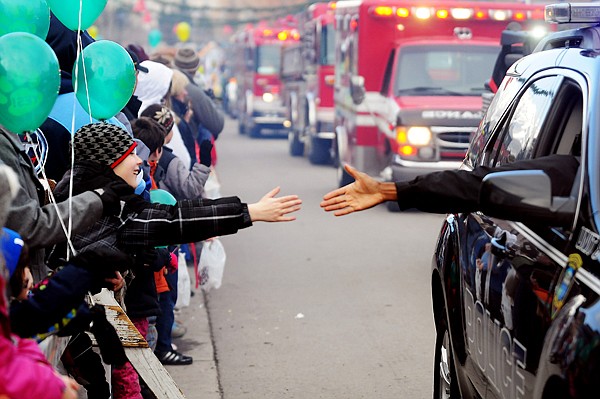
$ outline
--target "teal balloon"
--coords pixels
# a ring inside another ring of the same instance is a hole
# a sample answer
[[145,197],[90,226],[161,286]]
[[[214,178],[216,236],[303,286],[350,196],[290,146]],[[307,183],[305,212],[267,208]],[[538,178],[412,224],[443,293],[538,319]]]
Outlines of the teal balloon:
[[156,203],[168,205],[176,205],[177,201],[174,196],[167,191],[160,189],[154,189],[149,191],[150,195],[150,200],[152,203]]
[[60,85],[60,72],[58,60],[52,48],[43,40],[37,36],[30,33],[20,32],[14,32],[0,37],[0,124],[14,133],[21,133],[37,129],[48,116],[56,100]]
[[49,31],[50,19],[50,10],[45,0],[0,0],[0,36],[14,32],[25,32],[33,34],[45,40]]
[[125,49],[117,43],[106,40],[100,40],[85,47],[77,59],[73,69],[73,84],[78,101],[86,111],[96,119],[103,120],[113,117],[127,104],[133,94],[136,81],[135,69],[132,59]]
[[[72,30],[84,30],[91,27],[103,11],[108,1],[106,0],[47,0],[49,6],[51,10],[60,21],[67,27]],[[81,9],[81,25],[79,27],[79,15]],[[81,1],[81,8],[80,7],[80,1]]]
[[161,42],[162,38],[162,34],[160,30],[156,29],[153,29],[149,32],[148,37],[148,42],[151,47],[156,47]]

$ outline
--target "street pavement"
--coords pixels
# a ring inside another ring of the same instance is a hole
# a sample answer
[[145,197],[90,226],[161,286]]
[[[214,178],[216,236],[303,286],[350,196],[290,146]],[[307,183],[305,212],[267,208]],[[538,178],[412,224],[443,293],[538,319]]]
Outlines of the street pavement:
[[[182,337],[172,340],[180,352],[193,357],[193,364],[185,366],[166,366],[167,370],[171,375],[187,399],[221,399],[221,395],[214,349],[210,331],[210,323],[203,293],[200,289],[194,289],[194,281],[192,277],[192,289],[195,293],[191,298],[189,307],[183,308],[176,318],[182,320],[188,332]],[[193,267],[189,267],[190,277],[193,275]]]

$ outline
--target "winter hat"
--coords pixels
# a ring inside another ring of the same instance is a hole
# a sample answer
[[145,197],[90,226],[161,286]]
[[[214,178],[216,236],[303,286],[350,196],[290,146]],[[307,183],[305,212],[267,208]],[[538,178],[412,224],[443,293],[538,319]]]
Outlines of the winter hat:
[[137,145],[130,134],[125,130],[117,126],[107,123],[91,123],[83,126],[75,132],[74,139],[75,161],[82,161],[86,160],[108,165],[113,169],[128,156],[134,149]]
[[175,122],[173,114],[170,109],[162,105],[158,104],[152,104],[145,109],[141,114],[141,116],[149,117],[153,119],[159,123],[165,130],[167,134],[171,131]]
[[134,66],[136,70],[142,72],[147,73],[149,72],[148,68],[145,67],[140,64],[141,61],[140,61],[138,56],[136,52],[127,48],[126,50],[131,58],[133,62]]
[[185,70],[194,70],[198,69],[200,62],[199,56],[193,47],[187,46],[183,46],[177,50],[174,60],[174,63],[177,68]]
[[168,93],[173,73],[172,69],[162,64],[152,61],[144,61],[139,64],[148,69],[148,73],[139,74],[136,87],[134,94],[142,103],[140,107],[138,115],[151,104],[160,103]]
[[0,232],[0,248],[2,252],[2,255],[5,261],[5,265],[9,272],[9,276],[12,276],[18,264],[24,244],[24,242],[18,233],[10,229],[4,227]]
[[144,61],[149,60],[149,57],[142,46],[137,44],[130,44],[125,48],[129,51],[130,51],[134,52],[139,60],[139,62],[143,62]]

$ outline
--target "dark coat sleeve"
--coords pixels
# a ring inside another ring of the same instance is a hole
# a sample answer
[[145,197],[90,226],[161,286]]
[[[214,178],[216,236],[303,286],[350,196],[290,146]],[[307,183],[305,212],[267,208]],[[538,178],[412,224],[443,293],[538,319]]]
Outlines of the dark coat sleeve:
[[214,200],[206,199],[184,200],[178,201],[176,205],[150,204],[135,217],[127,221],[119,231],[118,241],[125,247],[149,247],[175,245],[185,243],[201,241],[212,237],[236,233],[240,229],[248,227],[252,225],[247,206],[236,197],[225,197]]
[[85,269],[71,265],[67,265],[57,273],[41,283],[39,287],[33,290],[31,296],[25,301],[12,301],[10,309],[11,328],[13,332],[22,337],[31,337],[48,331],[54,325],[61,322],[72,310],[80,308],[88,291],[92,288],[92,274]]
[[553,155],[534,159],[519,161],[497,167],[478,166],[473,171],[455,170],[436,172],[420,176],[408,182],[397,182],[396,186],[399,206],[402,211],[412,208],[427,212],[438,213],[451,213],[474,212],[480,209],[479,200],[479,193],[482,180],[488,173],[515,170],[542,170],[550,177],[552,184],[552,193],[556,196],[565,196],[569,194],[580,163],[575,157],[567,155]]
[[191,83],[186,86],[186,90],[191,101],[194,114],[193,117],[195,128],[197,129],[199,124],[201,124],[212,133],[216,139],[224,127],[224,115],[216,106],[210,97],[200,88]]

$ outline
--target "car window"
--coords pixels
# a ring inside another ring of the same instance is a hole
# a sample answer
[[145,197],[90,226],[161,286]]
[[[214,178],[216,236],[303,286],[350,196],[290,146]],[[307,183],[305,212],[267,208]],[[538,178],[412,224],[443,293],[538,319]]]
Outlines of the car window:
[[509,76],[505,78],[500,86],[480,124],[478,129],[471,142],[466,161],[472,167],[481,164],[487,164],[484,152],[485,147],[493,133],[496,131],[496,127],[515,97],[517,93],[523,84],[523,79]]
[[[555,154],[572,155],[577,157],[581,155],[581,141],[583,121],[583,91],[576,81],[562,76],[557,75],[543,77],[532,82],[527,87],[514,105],[509,117],[496,130],[500,132],[491,157],[497,165],[509,163],[520,160]],[[530,226],[548,241],[559,248],[565,243],[570,234],[570,228],[554,227]],[[575,179],[571,188],[572,196],[576,197],[579,180]]]
[[510,118],[505,125],[500,140],[494,145],[495,164],[500,165],[520,160],[533,158],[534,156],[539,137],[557,93],[562,80],[561,76],[548,76],[534,81],[530,83],[519,99]]

